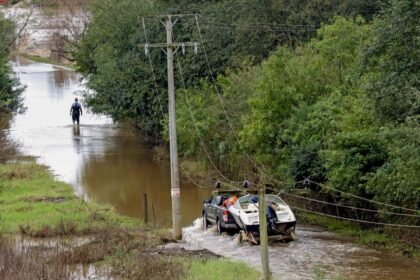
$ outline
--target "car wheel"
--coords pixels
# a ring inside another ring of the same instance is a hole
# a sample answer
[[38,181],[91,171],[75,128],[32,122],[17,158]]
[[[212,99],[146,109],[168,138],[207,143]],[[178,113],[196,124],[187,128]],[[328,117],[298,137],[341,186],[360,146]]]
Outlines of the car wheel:
[[224,228],[221,224],[220,220],[218,218],[217,223],[217,231],[220,235],[221,234],[226,230]]
[[204,213],[203,212],[202,220],[203,230],[206,230],[207,229],[209,225],[206,214]]

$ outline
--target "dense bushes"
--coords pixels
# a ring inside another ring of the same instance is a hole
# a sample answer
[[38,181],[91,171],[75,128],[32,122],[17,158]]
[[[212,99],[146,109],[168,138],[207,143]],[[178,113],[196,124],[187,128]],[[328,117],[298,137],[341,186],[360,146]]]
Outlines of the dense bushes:
[[[377,1],[301,1],[262,1],[243,0],[229,1],[153,1],[146,5],[137,1],[124,0],[120,1],[102,1],[93,7],[93,19],[76,56],[81,72],[89,78],[88,85],[96,92],[86,99],[95,112],[107,113],[117,120],[134,119],[146,133],[166,140],[166,122],[160,111],[160,103],[166,113],[166,91],[165,56],[157,50],[151,52],[158,88],[156,93],[147,58],[137,44],[146,42],[138,16],[151,13],[182,12],[198,12],[208,55],[216,80],[214,85],[202,49],[197,56],[189,54],[175,59],[182,65],[187,89],[177,90],[177,115],[179,150],[181,156],[195,161],[206,162],[210,171],[214,169],[210,160],[224,173],[235,179],[258,177],[262,170],[283,181],[294,182],[307,178],[359,196],[412,208],[419,208],[418,174],[420,158],[419,133],[419,10],[418,4],[415,0],[387,1],[380,10]],[[176,40],[181,41],[199,41],[194,18],[182,18],[176,25]],[[166,40],[159,22],[147,19],[148,41],[159,42]],[[328,194],[326,189],[310,186],[315,191],[345,203],[365,207],[374,207],[351,197]],[[182,87],[181,76],[177,75],[177,87]]]
[[[198,55],[193,55],[191,50],[180,59],[183,64],[191,66],[185,69],[185,81],[188,87],[198,85],[202,78],[208,79],[211,73],[222,74],[230,67],[236,68],[246,58],[255,65],[267,57],[279,44],[293,46],[297,45],[310,39],[322,22],[330,22],[335,14],[352,14],[362,10],[371,16],[376,10],[372,7],[367,10],[365,4],[352,1],[321,0],[317,1],[268,1],[245,0],[223,1],[168,1],[100,0],[92,2],[92,19],[75,55],[80,71],[88,78],[88,86],[96,92],[88,96],[86,101],[93,111],[108,114],[117,121],[129,119],[134,121],[148,134],[160,139],[162,129],[159,102],[166,105],[166,65],[164,53],[157,48],[150,51],[159,90],[159,94],[154,91],[154,83],[148,60],[144,53],[144,49],[138,45],[146,42],[141,17],[148,14],[183,13],[197,13],[201,32],[205,41],[212,72],[208,67],[201,47]],[[174,28],[175,41],[201,41],[194,17],[181,17]],[[165,31],[158,18],[145,18],[148,42],[166,42]],[[182,85],[178,79],[177,86]]]
[[[233,154],[224,155],[224,158],[239,158],[247,153],[278,179],[294,182],[307,178],[362,197],[411,208],[419,208],[420,195],[416,173],[419,169],[420,151],[418,140],[419,126],[412,118],[407,122],[398,125],[383,119],[378,111],[378,100],[365,89],[367,83],[371,83],[372,72],[362,67],[372,38],[377,33],[376,24],[367,24],[361,18],[349,19],[338,17],[332,25],[326,25],[318,31],[317,37],[301,47],[293,49],[281,47],[264,62],[261,67],[252,67],[253,79],[251,83],[246,71],[219,77],[218,84],[240,139],[240,145],[230,134],[225,115],[204,114],[208,121],[200,119],[200,126],[204,127],[211,123],[212,128],[222,127],[227,128],[223,140],[213,137],[215,129],[202,130],[207,143],[227,141]],[[203,92],[189,91],[199,103],[205,99],[205,106],[192,106],[197,115],[210,108],[217,114],[221,106],[213,91],[203,88]],[[188,115],[183,99],[179,98],[180,141],[186,141],[181,147],[181,152],[185,151],[194,132],[193,127],[185,125]],[[236,95],[235,102],[230,101],[229,95],[232,90],[222,82],[234,77],[243,77],[234,83],[243,90]],[[345,195],[334,198],[342,202],[362,207],[378,207]],[[209,145],[211,155],[220,161],[221,157],[216,151],[216,145]],[[234,163],[238,175],[243,171],[244,162],[238,161]],[[205,151],[198,150],[195,155],[205,156]],[[313,190],[325,192],[323,188],[312,186]],[[247,109],[240,111],[230,109],[240,106]]]

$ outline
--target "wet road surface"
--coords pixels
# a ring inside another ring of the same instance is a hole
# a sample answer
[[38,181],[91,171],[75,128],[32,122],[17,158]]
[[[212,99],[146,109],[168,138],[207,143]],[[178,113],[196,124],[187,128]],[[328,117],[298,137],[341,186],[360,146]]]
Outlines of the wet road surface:
[[[269,248],[270,267],[275,279],[313,279],[318,275],[325,273],[326,279],[420,279],[420,264],[402,256],[356,244],[350,239],[324,230],[319,227],[298,224],[296,232],[299,240],[287,243],[276,242],[270,243]],[[174,246],[182,246],[187,249],[207,249],[214,253],[233,259],[246,262],[260,270],[260,247],[246,243],[239,243],[239,236],[226,234],[218,235],[215,228],[210,228],[203,232],[201,219],[197,219],[192,226],[184,229],[184,237],[186,241],[182,244]]]
[[[70,70],[47,64],[30,62],[17,58],[12,65],[22,83],[27,86],[24,95],[24,104],[27,108],[26,113],[15,117],[10,130],[10,137],[20,143],[24,153],[38,157],[38,161],[50,167],[54,174],[60,179],[71,184],[79,196],[101,203],[112,204],[120,213],[134,217],[144,218],[144,193],[148,195],[149,221],[165,225],[171,225],[170,168],[166,161],[160,162],[154,161],[150,143],[145,142],[144,136],[116,128],[110,118],[91,114],[84,109],[80,127],[73,126],[70,114],[70,107],[76,97],[81,98],[83,87],[79,81],[80,76]],[[187,182],[181,182],[182,198],[183,225],[190,225],[195,218],[200,215],[201,202],[210,193]]]
[[[113,205],[120,213],[134,217],[143,218],[143,193],[147,193],[149,202],[149,220],[164,225],[171,225],[170,171],[167,162],[157,162],[153,160],[153,154],[148,143],[141,136],[116,128],[109,118],[84,112],[80,127],[76,127],[71,124],[70,107],[75,97],[81,97],[81,91],[85,89],[80,83],[80,76],[67,69],[46,64],[30,62],[18,58],[12,65],[14,70],[27,88],[24,94],[26,113],[15,117],[9,134],[11,138],[21,143],[23,152],[38,157],[38,161],[50,167],[58,178],[71,184],[78,195],[90,200]],[[400,279],[420,279],[420,264],[409,259],[356,244],[349,240],[316,227],[298,225],[297,232],[299,240],[294,242],[270,244],[269,251],[272,271],[277,279],[313,279],[317,273],[325,273],[328,279]],[[239,243],[237,236],[218,236],[214,230],[202,231],[201,220],[196,220],[193,226],[184,228],[185,241],[180,245],[190,249],[207,249],[217,254],[246,262],[258,268],[260,263],[259,247]],[[210,190],[202,190],[184,181],[181,185],[182,193],[183,226],[191,225],[200,214],[202,200],[209,195]]]

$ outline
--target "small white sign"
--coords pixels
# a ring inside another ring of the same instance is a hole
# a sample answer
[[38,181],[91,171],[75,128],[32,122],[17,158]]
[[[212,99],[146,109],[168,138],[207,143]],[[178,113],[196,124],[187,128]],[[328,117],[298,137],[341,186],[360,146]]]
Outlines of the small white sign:
[[180,189],[172,189],[171,192],[171,196],[174,197],[180,197]]

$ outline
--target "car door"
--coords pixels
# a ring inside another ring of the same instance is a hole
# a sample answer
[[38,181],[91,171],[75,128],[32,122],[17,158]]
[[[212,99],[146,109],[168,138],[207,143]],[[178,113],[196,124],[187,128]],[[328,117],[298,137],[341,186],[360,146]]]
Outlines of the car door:
[[217,195],[218,196],[214,196],[210,205],[209,204],[208,215],[208,219],[213,223],[215,223],[217,215],[218,207],[219,201],[220,203],[221,196]]

